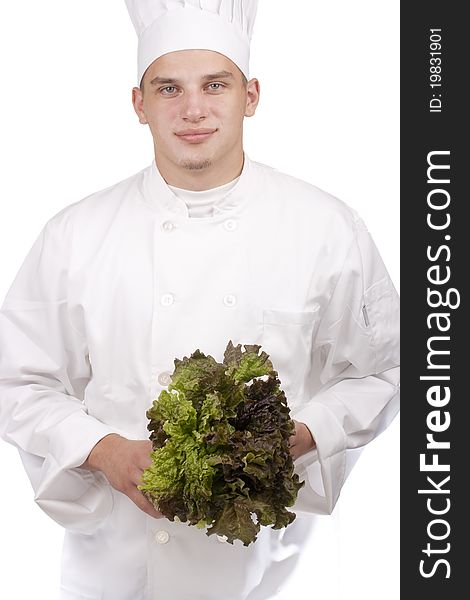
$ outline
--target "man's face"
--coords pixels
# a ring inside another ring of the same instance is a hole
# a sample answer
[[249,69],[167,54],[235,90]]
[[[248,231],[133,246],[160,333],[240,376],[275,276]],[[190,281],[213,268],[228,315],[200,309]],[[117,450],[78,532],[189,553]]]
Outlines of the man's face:
[[143,92],[135,87],[133,91],[133,104],[140,121],[149,125],[154,141],[156,153],[160,160],[188,170],[202,170],[242,152],[243,117],[254,115],[259,95],[259,83],[254,79],[247,83],[238,67],[224,55],[209,50],[185,50],[166,54],[154,61],[147,70],[143,79]]

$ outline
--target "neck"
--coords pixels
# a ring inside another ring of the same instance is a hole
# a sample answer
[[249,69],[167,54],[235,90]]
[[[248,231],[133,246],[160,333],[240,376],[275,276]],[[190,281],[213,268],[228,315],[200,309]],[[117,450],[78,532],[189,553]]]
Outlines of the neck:
[[242,172],[244,161],[243,149],[241,148],[231,156],[225,156],[223,161],[214,161],[208,166],[201,169],[193,170],[182,166],[171,161],[166,157],[161,155],[155,149],[155,162],[160,173],[168,185],[184,189],[195,191],[201,191],[210,189],[221,186],[237,178]]

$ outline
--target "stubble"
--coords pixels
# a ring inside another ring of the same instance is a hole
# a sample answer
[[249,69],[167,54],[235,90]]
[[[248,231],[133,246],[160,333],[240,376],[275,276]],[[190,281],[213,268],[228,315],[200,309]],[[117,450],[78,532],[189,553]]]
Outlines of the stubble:
[[211,167],[212,163],[211,159],[204,159],[198,160],[184,159],[180,161],[180,166],[185,169],[190,171],[194,171],[201,170]]

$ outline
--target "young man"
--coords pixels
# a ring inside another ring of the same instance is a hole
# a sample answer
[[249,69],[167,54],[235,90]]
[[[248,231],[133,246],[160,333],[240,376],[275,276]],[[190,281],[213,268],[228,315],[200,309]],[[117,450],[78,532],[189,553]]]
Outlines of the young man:
[[198,529],[165,520],[137,489],[142,472],[150,463],[146,411],[154,398],[169,385],[174,358],[188,356],[196,347],[220,360],[228,340],[243,344],[259,343],[272,359],[289,402],[297,430],[290,443],[298,474],[307,481],[293,510],[299,515],[332,512],[356,449],[368,442],[388,424],[397,411],[398,313],[396,292],[362,220],[344,204],[308,184],[251,161],[243,149],[243,120],[255,113],[260,91],[259,82],[248,75],[249,43],[257,2],[137,2],[127,1],[139,35],[139,85],[133,91],[133,105],[141,123],[148,124],[154,141],[155,161],[140,173],[66,208],[48,222],[26,260],[6,298],[1,315],[2,348],[1,433],[19,448],[39,505],[66,529],[61,600],[258,599],[274,598],[291,570],[306,538],[306,521],[299,518],[284,532],[263,528],[256,542],[247,548],[204,536]]

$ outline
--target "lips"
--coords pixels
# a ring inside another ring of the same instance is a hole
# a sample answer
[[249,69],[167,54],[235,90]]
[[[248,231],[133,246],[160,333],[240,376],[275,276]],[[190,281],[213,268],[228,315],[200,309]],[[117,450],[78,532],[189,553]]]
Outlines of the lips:
[[179,138],[185,141],[193,143],[198,143],[204,141],[210,137],[214,133],[218,130],[216,129],[190,129],[186,130],[175,133]]

